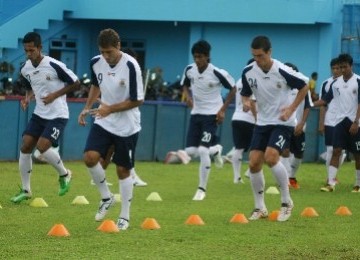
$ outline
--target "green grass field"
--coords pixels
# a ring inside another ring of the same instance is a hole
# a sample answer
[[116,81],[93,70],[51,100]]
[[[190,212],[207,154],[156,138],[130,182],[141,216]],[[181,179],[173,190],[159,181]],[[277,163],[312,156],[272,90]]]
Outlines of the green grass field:
[[[136,166],[137,172],[150,185],[135,188],[131,212],[131,225],[128,230],[117,233],[104,233],[96,230],[101,223],[93,221],[98,206],[99,194],[95,186],[90,186],[90,176],[82,162],[67,162],[66,166],[73,171],[73,179],[71,189],[63,198],[57,195],[58,190],[57,175],[50,165],[33,165],[32,188],[33,198],[42,197],[50,207],[44,208],[29,207],[30,200],[14,206],[9,199],[17,192],[20,181],[17,162],[1,162],[0,203],[1,232],[0,239],[1,248],[0,259],[241,259],[269,258],[274,259],[360,259],[360,206],[359,202],[360,194],[350,192],[354,182],[354,163],[345,163],[338,173],[340,183],[334,193],[323,193],[319,191],[326,178],[324,164],[303,164],[298,174],[301,190],[291,190],[295,206],[292,217],[285,224],[264,219],[246,224],[229,223],[234,213],[243,213],[248,217],[253,208],[253,198],[249,181],[245,179],[245,184],[233,185],[231,164],[226,164],[222,170],[213,167],[209,181],[207,196],[204,201],[192,201],[198,182],[198,163],[194,162],[188,165],[165,165],[161,163],[138,162]],[[54,237],[46,235],[52,226],[61,222],[70,232],[70,237]],[[266,194],[266,201],[269,212],[280,208],[280,196]],[[157,230],[142,230],[141,225],[145,218],[155,218],[161,227]],[[193,214],[199,215],[205,222],[205,226],[193,226],[185,225],[186,218]],[[110,166],[107,172],[108,181],[116,184],[111,187],[112,193],[119,193],[114,166]],[[318,213],[320,217],[310,218],[301,217],[301,213],[305,207],[313,207]],[[339,216],[334,213],[339,206],[346,206],[353,212],[352,216]],[[72,205],[73,198],[80,195],[86,196],[90,205]],[[107,219],[117,220],[121,204],[116,204],[109,212]],[[275,182],[269,170],[265,167],[266,186],[274,186]],[[147,201],[146,199],[151,192],[158,192],[163,201]]]

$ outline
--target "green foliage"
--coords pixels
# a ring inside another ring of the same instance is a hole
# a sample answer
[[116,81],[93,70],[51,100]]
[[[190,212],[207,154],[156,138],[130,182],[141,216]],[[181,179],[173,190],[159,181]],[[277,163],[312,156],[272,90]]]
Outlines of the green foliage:
[[[32,186],[33,198],[42,197],[48,204],[49,208],[35,208],[29,206],[30,200],[14,206],[9,199],[17,192],[20,181],[17,163],[1,162],[0,203],[0,229],[1,259],[8,259],[241,259],[271,258],[277,259],[359,259],[360,251],[358,246],[360,225],[359,218],[360,214],[359,199],[360,194],[350,192],[354,182],[354,163],[346,163],[340,170],[338,175],[340,183],[334,193],[323,193],[319,191],[326,178],[324,164],[303,164],[298,174],[298,179],[301,186],[301,190],[291,190],[295,206],[292,217],[284,223],[261,220],[244,224],[236,224],[228,222],[235,213],[243,213],[248,217],[253,208],[253,198],[249,181],[245,179],[245,184],[233,184],[231,164],[226,164],[223,169],[213,168],[210,176],[207,195],[204,201],[192,201],[198,182],[198,162],[187,165],[166,165],[159,163],[139,162],[136,166],[137,172],[150,185],[140,188],[135,188],[131,212],[131,225],[129,230],[113,234],[102,233],[96,229],[101,224],[93,220],[97,209],[100,196],[95,186],[90,186],[90,176],[82,162],[67,162],[66,164],[73,172],[74,177],[70,191],[63,197],[58,196],[58,184],[56,171],[48,165],[33,165]],[[70,233],[70,237],[50,237],[46,234],[56,223],[63,223]],[[266,201],[269,212],[280,208],[280,195],[266,195]],[[145,218],[155,218],[162,228],[158,230],[144,230],[140,227]],[[205,226],[186,226],[185,221],[192,214],[198,214],[205,221]],[[119,193],[114,165],[107,170],[108,181],[115,185],[111,187],[112,193]],[[314,207],[319,214],[317,218],[303,218],[301,213],[305,207]],[[84,195],[90,203],[89,205],[71,205],[72,200],[78,195]],[[339,216],[334,214],[339,206],[347,206],[352,212],[353,216]],[[120,210],[120,203],[110,210],[107,218],[116,220]],[[146,201],[147,196],[152,192],[158,192],[163,201]],[[275,182],[268,168],[265,168],[267,186],[275,186]]]

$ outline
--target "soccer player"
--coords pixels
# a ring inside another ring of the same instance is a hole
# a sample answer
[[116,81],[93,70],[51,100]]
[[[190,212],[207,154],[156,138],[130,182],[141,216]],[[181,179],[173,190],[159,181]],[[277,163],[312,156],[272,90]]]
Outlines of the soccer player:
[[[133,181],[130,175],[130,170],[134,167],[135,157],[135,150],[139,131],[141,130],[139,105],[142,105],[144,97],[141,70],[136,60],[131,56],[120,51],[121,45],[120,38],[117,32],[112,29],[103,29],[98,36],[98,44],[101,55],[95,56],[91,61],[91,73],[92,83],[89,96],[83,111],[80,113],[78,121],[80,125],[85,125],[85,116],[89,113],[95,117],[95,121],[91,128],[86,144],[84,156],[84,161],[94,181],[98,188],[102,198],[94,220],[99,221],[103,220],[110,207],[114,205],[115,201],[114,197],[106,184],[105,172],[100,162],[100,158],[104,158],[111,145],[114,145],[114,152],[112,160],[116,165],[116,169],[119,180],[119,188],[122,200],[121,209],[117,224],[119,230],[125,230],[129,227],[130,213],[130,206],[133,195]],[[101,93],[100,106],[96,109],[90,110],[100,95]]]
[[[335,103],[331,101],[327,106],[320,106],[319,133],[324,134],[326,150],[326,155],[325,160],[327,175],[328,177],[330,162],[332,155],[333,148],[332,144],[333,140],[333,131],[336,121],[336,117],[337,109]],[[339,65],[339,61],[337,58],[333,58],[330,63],[331,72],[332,76],[323,82],[320,93],[320,98],[325,97],[329,91],[331,83],[337,78],[341,75],[341,70]],[[340,158],[340,166],[344,161],[346,155],[344,149]]]
[[[296,178],[296,175],[300,165],[301,165],[305,148],[305,139],[306,121],[308,117],[312,103],[311,94],[310,89],[304,99],[297,108],[295,113],[296,115],[296,125],[293,133],[291,136],[289,144],[288,142],[289,147],[284,148],[280,159],[283,164],[287,170],[288,175],[289,179],[289,186],[295,189],[299,189],[300,186]],[[294,100],[298,91],[299,90],[295,89],[291,91],[290,99]],[[288,62],[284,64],[290,67],[297,72],[299,72],[298,68],[293,64]],[[301,73],[298,73],[307,84],[309,81],[308,77],[307,77]]]
[[[211,160],[210,155],[214,156],[215,166],[220,167],[224,164],[221,156],[222,148],[220,144],[212,146],[216,141],[216,136],[217,126],[223,122],[226,108],[227,108],[234,96],[236,91],[234,79],[225,71],[214,66],[210,61],[210,55],[211,47],[209,43],[203,39],[193,44],[191,51],[193,56],[194,62],[186,67],[181,82],[188,106],[192,108],[191,113],[190,122],[187,134],[187,142],[185,150],[188,155],[192,157],[200,156],[199,177],[199,186],[193,198],[196,202],[204,199],[206,195],[206,191],[211,165]],[[221,90],[222,85],[230,91],[224,103],[222,99]]]
[[66,94],[73,91],[79,87],[80,83],[76,75],[61,62],[50,57],[42,54],[42,44],[41,37],[38,33],[30,32],[23,37],[23,45],[27,60],[20,69],[20,78],[25,84],[27,89],[25,99],[21,100],[22,109],[26,110],[33,95],[35,96],[36,104],[35,109],[27,126],[23,134],[22,140],[22,144],[20,149],[19,164],[22,186],[20,192],[10,199],[13,203],[19,203],[24,200],[31,198],[30,176],[32,172],[32,151],[37,148],[45,160],[55,168],[59,175],[59,196],[62,196],[69,191],[71,176],[71,171],[65,167],[58,153],[50,148],[57,145],[67,123],[69,116],[68,107],[66,101]]
[[[302,101],[307,93],[308,87],[306,83],[299,74],[279,61],[271,57],[272,50],[269,38],[265,36],[256,36],[251,43],[251,52],[255,61],[244,68],[242,75],[242,80],[243,88],[241,92],[243,100],[243,107],[245,111],[249,110],[251,106],[250,96],[254,94],[257,106],[257,121],[254,130],[250,147],[249,161],[250,177],[255,203],[255,208],[249,219],[254,220],[267,217],[268,213],[264,199],[264,193],[265,181],[262,168],[264,161],[271,169],[272,173],[280,188],[281,194],[281,209],[277,221],[284,221],[288,220],[294,205],[289,193],[288,178],[284,165],[280,162],[279,158],[283,149],[289,141],[295,125],[295,110]],[[298,93],[293,101],[289,98],[292,89],[299,89]]]
[[[232,154],[231,160],[233,171],[233,180],[235,184],[240,183],[244,183],[241,176],[241,168],[243,156],[243,153],[247,151],[249,148],[256,119],[256,106],[255,101],[251,101],[251,109],[245,112],[243,109],[242,99],[240,94],[242,89],[242,82],[240,78],[236,83],[236,87],[235,108],[232,118],[232,133],[234,146],[234,150]],[[250,60],[248,64],[254,61]]]
[[321,188],[321,191],[330,192],[335,190],[337,172],[339,167],[343,149],[347,149],[352,152],[355,160],[356,180],[352,192],[360,192],[360,134],[359,129],[360,107],[360,76],[354,73],[352,69],[353,59],[349,54],[339,54],[338,59],[342,75],[335,79],[334,79],[329,88],[329,92],[318,101],[314,103],[317,106],[328,104],[333,101],[336,108],[335,125],[333,131],[333,150],[328,173],[328,182],[326,186]]

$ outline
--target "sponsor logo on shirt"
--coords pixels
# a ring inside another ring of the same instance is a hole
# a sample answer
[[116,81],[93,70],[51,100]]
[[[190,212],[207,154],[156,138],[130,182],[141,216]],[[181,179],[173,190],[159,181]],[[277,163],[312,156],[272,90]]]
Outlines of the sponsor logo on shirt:
[[109,72],[108,71],[108,76],[115,76],[115,73]]

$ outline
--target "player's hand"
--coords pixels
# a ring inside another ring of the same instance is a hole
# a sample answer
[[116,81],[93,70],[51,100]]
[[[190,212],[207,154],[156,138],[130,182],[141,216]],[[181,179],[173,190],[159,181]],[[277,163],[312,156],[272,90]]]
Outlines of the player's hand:
[[86,125],[86,121],[85,119],[87,115],[88,113],[89,115],[89,109],[85,109],[79,114],[78,119],[78,121],[79,125],[84,126]]
[[325,129],[324,125],[320,125],[318,129],[318,133],[321,135],[324,135],[325,131]]
[[283,108],[282,107],[281,112],[279,119],[283,121],[285,121],[289,120],[289,119],[293,113],[294,111],[289,107],[285,107],[287,108]]
[[225,112],[221,110],[219,110],[216,116],[216,118],[217,124],[221,124],[224,120],[225,116]]
[[22,109],[24,112],[27,108],[30,102],[27,98],[25,98],[21,100],[20,103]]
[[193,101],[191,97],[189,97],[186,99],[186,103],[189,108],[192,108],[193,106]]
[[107,116],[112,113],[110,106],[101,101],[101,99],[98,99],[98,101],[100,104],[100,106],[98,108],[89,110],[89,113],[93,116],[97,118],[102,118]]
[[41,98],[44,104],[46,105],[51,103],[57,98],[55,94],[53,93],[52,93],[48,94],[48,95]]
[[303,133],[303,129],[304,125],[303,123],[299,123],[298,126],[297,124],[294,130],[294,136],[298,136],[302,134]]
[[251,107],[251,101],[249,100],[245,101],[243,103],[243,111],[246,112],[250,111]]
[[351,126],[349,130],[349,133],[354,136],[355,135],[358,133],[359,127],[358,123],[356,123],[354,122]]

